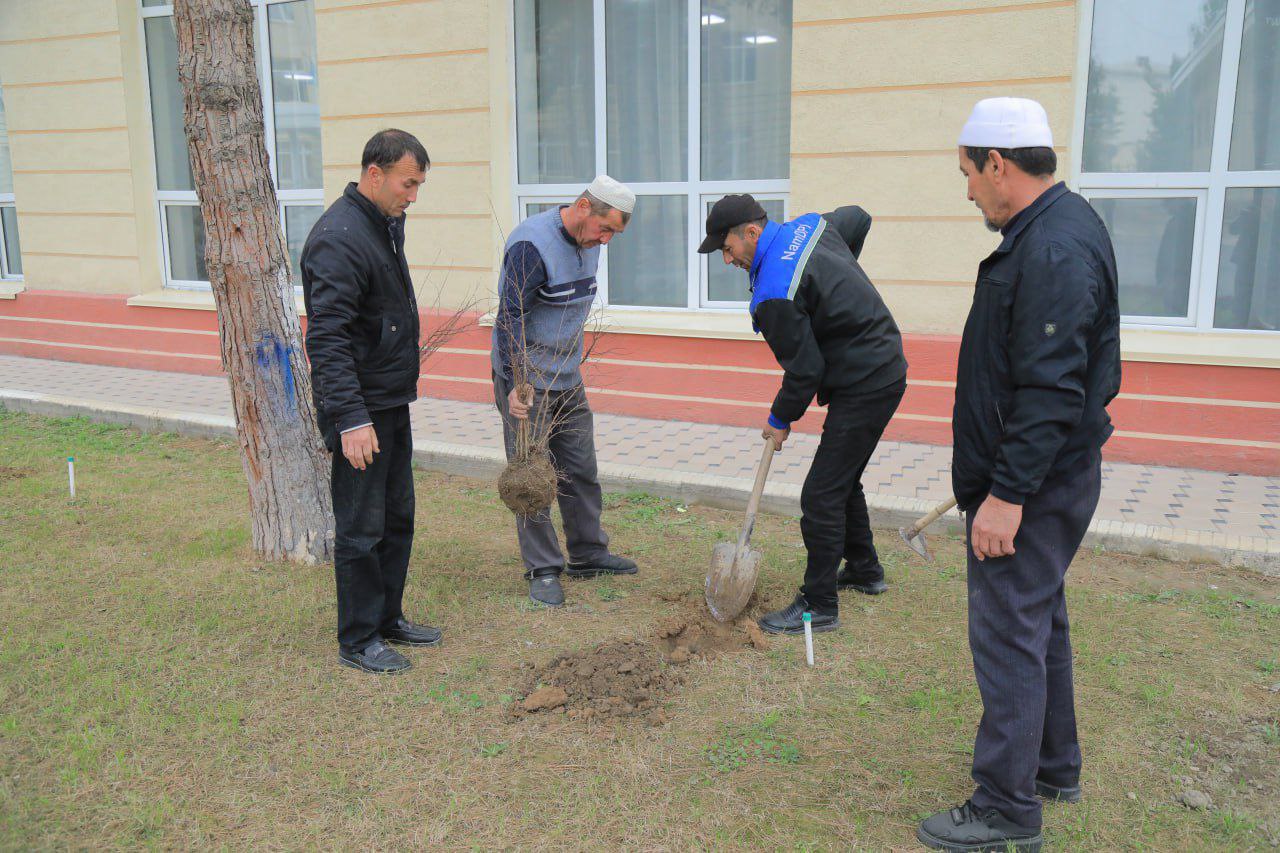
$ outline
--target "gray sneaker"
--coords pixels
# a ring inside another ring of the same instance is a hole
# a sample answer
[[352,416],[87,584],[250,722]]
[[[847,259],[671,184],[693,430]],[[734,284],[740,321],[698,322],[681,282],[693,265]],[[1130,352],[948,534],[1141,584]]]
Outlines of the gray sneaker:
[[529,598],[535,602],[550,607],[558,607],[564,604],[564,594],[559,577],[560,571],[554,568],[536,570],[529,578]]
[[409,660],[381,640],[377,640],[358,652],[339,650],[339,660],[342,665],[375,674],[394,674],[408,669],[412,666]]
[[1043,837],[1039,828],[1022,827],[1009,821],[993,808],[978,810],[969,800],[960,806],[937,813],[921,822],[917,830],[917,838],[929,848],[950,851],[1017,851],[1021,853],[1039,853],[1043,845]]

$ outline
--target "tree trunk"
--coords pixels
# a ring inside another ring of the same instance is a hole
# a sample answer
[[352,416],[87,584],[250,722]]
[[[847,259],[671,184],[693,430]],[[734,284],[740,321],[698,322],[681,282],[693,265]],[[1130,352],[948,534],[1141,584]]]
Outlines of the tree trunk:
[[254,549],[265,557],[312,564],[333,559],[333,527],[327,456],[315,425],[308,364],[304,358],[291,274],[265,145],[263,107],[256,71],[253,36],[254,16],[249,0],[174,0],[179,77],[184,101],[184,128],[206,236],[206,260],[219,323],[222,365],[229,378],[244,469],[248,483]]

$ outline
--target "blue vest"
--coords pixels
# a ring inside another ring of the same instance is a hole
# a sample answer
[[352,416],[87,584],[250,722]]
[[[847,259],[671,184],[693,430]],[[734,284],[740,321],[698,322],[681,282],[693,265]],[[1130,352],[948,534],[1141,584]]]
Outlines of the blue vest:
[[[519,242],[531,242],[539,253],[547,272],[547,280],[524,313],[524,355],[529,365],[531,385],[543,390],[568,390],[582,383],[580,365],[583,353],[583,331],[597,292],[596,277],[600,247],[582,249],[564,238],[559,208],[553,208],[525,219],[509,234],[506,249]],[[502,374],[498,343],[499,329],[495,326],[492,336],[491,357],[494,370]],[[498,296],[501,301],[505,278],[500,275]]]

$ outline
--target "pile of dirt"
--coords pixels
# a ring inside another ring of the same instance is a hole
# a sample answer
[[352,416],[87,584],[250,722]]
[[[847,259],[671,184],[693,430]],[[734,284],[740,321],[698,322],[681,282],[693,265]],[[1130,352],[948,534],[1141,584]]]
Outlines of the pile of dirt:
[[511,704],[508,716],[515,721],[539,714],[562,714],[573,720],[642,719],[650,725],[661,725],[669,719],[660,702],[683,682],[682,668],[697,656],[706,659],[751,648],[767,650],[769,641],[752,620],[743,618],[732,624],[720,624],[704,613],[667,619],[650,639],[608,642],[587,650],[558,655],[545,666],[532,669],[519,690],[520,700]]
[[534,515],[550,507],[557,495],[557,475],[549,459],[543,454],[534,454],[527,458],[517,459],[508,464],[499,477],[498,482],[499,495],[504,504],[515,514],[521,516]]
[[36,473],[35,469],[27,467],[22,467],[0,466],[0,481],[24,479],[33,475]]

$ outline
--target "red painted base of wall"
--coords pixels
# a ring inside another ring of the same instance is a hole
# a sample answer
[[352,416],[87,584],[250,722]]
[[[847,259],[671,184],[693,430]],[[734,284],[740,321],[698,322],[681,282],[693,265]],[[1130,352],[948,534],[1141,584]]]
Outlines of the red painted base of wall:
[[[1269,369],[1125,362],[1122,393],[1110,408],[1117,432],[1106,448],[1107,459],[1280,476],[1280,371]],[[754,426],[762,424],[780,379],[777,366],[764,343],[606,333],[596,345],[586,373],[594,409],[649,418]],[[0,353],[135,368],[214,375],[222,373],[214,312],[127,306],[126,298],[57,291],[26,291],[11,301],[0,301]],[[891,439],[948,445],[958,337],[910,335],[905,340],[910,367],[908,392],[886,435]],[[471,325],[424,365],[423,395],[490,403],[489,329]],[[815,406],[795,429],[812,432],[821,430],[823,411]],[[424,323],[430,328],[434,318],[424,314]]]

